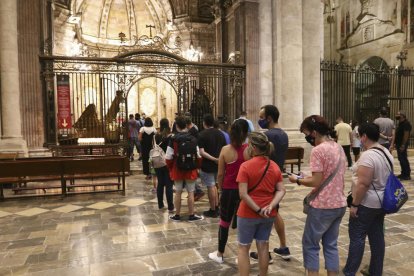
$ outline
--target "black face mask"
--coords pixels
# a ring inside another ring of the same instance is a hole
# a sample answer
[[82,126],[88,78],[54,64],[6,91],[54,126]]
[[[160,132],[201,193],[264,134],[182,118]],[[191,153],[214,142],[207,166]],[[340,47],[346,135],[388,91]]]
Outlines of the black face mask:
[[308,143],[313,146],[315,146],[315,138],[311,136],[311,134],[307,135],[306,134],[305,138]]
[[398,120],[402,117],[399,115],[398,115],[394,118],[397,120]]

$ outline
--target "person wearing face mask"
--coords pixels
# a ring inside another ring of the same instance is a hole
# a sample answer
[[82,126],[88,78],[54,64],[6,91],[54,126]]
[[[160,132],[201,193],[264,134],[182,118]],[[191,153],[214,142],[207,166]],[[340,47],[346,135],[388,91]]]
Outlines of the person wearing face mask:
[[256,241],[256,246],[258,249],[259,271],[260,275],[267,275],[269,260],[269,238],[277,211],[276,207],[280,202],[284,196],[286,191],[284,187],[282,174],[277,164],[268,158],[273,149],[273,145],[263,133],[257,132],[253,132],[249,134],[249,151],[252,158],[241,165],[236,180],[238,183],[239,193],[241,201],[237,212],[238,242],[238,262],[239,274],[243,276],[248,275],[250,271],[249,254],[250,247],[254,238]]
[[303,178],[293,175],[289,177],[290,182],[312,188],[311,194],[314,198],[310,202],[306,220],[305,227],[302,239],[304,268],[307,270],[307,275],[319,275],[319,260],[320,242],[322,241],[323,250],[325,259],[325,267],[329,275],[337,275],[339,272],[339,257],[337,243],[339,232],[339,227],[346,208],[346,199],[344,193],[344,176],[346,169],[346,157],[342,147],[333,140],[337,134],[329,126],[326,120],[322,117],[318,115],[313,115],[305,118],[300,127],[300,131],[305,134],[306,141],[314,147],[311,152],[310,157],[310,168],[313,175]]
[[381,206],[384,196],[384,191],[391,169],[392,171],[393,157],[389,151],[379,143],[380,133],[380,129],[378,125],[373,123],[365,123],[360,126],[358,130],[364,151],[359,159],[352,169],[354,173],[352,187],[352,202],[350,208],[349,228],[348,230],[350,241],[346,265],[343,271],[344,275],[349,276],[356,275],[364,255],[365,241],[368,235],[371,254],[369,268],[361,270],[361,272],[368,270],[368,275],[382,275],[383,269],[383,263],[385,252],[384,229],[384,219],[385,213]]
[[[273,144],[275,146],[275,150],[271,153],[270,158],[272,160],[278,165],[281,171],[283,171],[285,161],[285,157],[288,147],[289,142],[288,140],[288,136],[284,130],[282,130],[278,123],[279,118],[280,114],[278,108],[273,105],[266,105],[261,108],[259,114],[259,119],[258,123],[261,128],[266,131],[264,133]],[[280,206],[278,204],[276,207],[277,211],[274,226],[278,235],[280,244],[279,248],[274,248],[273,251],[275,254],[287,261],[291,260],[290,259],[290,251],[288,246],[287,248],[286,240],[285,227],[283,218],[280,216],[279,211]],[[257,252],[251,252],[250,256],[253,260],[257,260],[258,256]]]
[[411,123],[407,120],[406,115],[404,111],[399,111],[396,116],[396,120],[398,120],[398,126],[395,133],[395,141],[392,142],[392,146],[390,148],[391,153],[394,148],[397,150],[398,161],[399,160],[401,168],[401,174],[397,176],[402,180],[412,180],[410,175],[411,171],[409,162],[407,156],[407,149],[409,144],[409,140],[410,134],[412,128]]

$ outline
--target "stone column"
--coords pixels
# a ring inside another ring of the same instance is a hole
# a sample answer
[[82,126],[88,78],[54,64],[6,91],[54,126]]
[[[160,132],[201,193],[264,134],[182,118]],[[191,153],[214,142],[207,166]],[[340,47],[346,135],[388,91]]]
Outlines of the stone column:
[[276,88],[275,103],[278,107],[281,115],[280,120],[281,125],[284,129],[297,130],[303,119],[303,49],[302,26],[302,10],[304,1],[300,0],[293,0],[289,1],[277,0],[277,8],[280,12],[280,16],[276,17],[277,25],[277,29],[280,33],[277,40],[277,58],[280,59],[277,66],[276,79],[277,84]]
[[305,117],[314,114],[321,114],[320,99],[320,63],[322,56],[323,39],[321,42],[323,34],[323,5],[320,0],[307,0],[303,2],[302,16],[303,20],[302,40],[303,44],[302,52],[303,58],[303,116]]
[[259,92],[261,101],[260,106],[268,104],[274,104],[274,97],[273,82],[274,78],[273,71],[273,63],[275,59],[273,55],[273,30],[272,32],[273,17],[272,0],[262,0],[259,4],[259,24],[260,28],[259,32],[260,42],[260,64],[259,62],[260,70],[260,90]]
[[27,156],[28,151],[26,143],[22,138],[21,124],[20,95],[19,78],[18,53],[18,40],[17,17],[17,0],[2,0],[0,3],[0,53],[1,105],[2,132],[0,142],[0,151],[5,152],[19,152],[19,155]]

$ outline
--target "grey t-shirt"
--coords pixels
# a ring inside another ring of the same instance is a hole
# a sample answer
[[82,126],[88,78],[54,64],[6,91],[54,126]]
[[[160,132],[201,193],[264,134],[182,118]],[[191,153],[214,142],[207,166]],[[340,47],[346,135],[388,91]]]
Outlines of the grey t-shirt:
[[[374,173],[372,183],[373,185],[370,185],[368,190],[365,196],[361,202],[361,205],[371,208],[381,208],[381,204],[379,199],[383,200],[384,190],[391,169],[389,163],[384,155],[381,151],[374,149],[369,149],[371,150],[364,151],[359,159],[356,163],[353,168],[354,174],[352,178],[353,180],[353,187],[357,181],[356,173],[358,166],[363,166],[374,169]],[[388,157],[393,164],[393,158],[387,149],[383,148]],[[374,190],[373,186],[374,184],[376,191]]]
[[[380,117],[374,120],[374,124],[376,124],[379,126],[380,132],[381,133],[384,135],[389,137],[392,136],[393,129],[395,128],[394,122],[389,118],[384,117]],[[378,142],[381,144],[389,143],[390,141],[380,137]]]

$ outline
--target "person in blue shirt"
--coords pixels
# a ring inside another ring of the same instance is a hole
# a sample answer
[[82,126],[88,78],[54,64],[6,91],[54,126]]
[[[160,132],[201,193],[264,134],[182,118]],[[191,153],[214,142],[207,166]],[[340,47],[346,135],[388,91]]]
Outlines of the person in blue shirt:
[[255,131],[254,126],[251,120],[247,119],[247,113],[246,111],[242,111],[240,117],[237,119],[243,119],[247,121],[249,127],[248,131],[249,133],[254,131],[254,129]]

